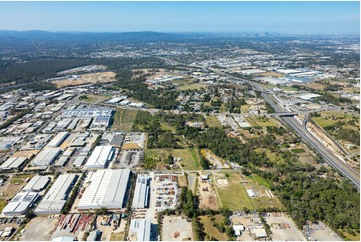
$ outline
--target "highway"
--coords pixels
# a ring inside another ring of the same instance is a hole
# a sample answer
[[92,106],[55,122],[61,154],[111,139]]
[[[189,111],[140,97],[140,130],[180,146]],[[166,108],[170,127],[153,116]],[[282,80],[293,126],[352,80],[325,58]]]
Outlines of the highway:
[[[339,171],[353,183],[360,189],[360,177],[359,173],[349,166],[326,147],[325,147],[323,143],[309,132],[306,127],[306,122],[301,123],[294,117],[289,117],[285,116],[279,118],[297,133],[306,144],[308,144],[316,150],[324,159],[331,166]],[[270,94],[266,93],[262,93],[262,95],[267,102],[274,108],[276,112],[285,112],[285,110],[277,104],[275,100]]]
[[[284,115],[280,115],[279,119],[295,131],[298,136],[301,137],[302,141],[309,145],[320,154],[327,163],[334,168],[340,172],[343,176],[347,178],[360,190],[360,176],[359,172],[349,166],[342,160],[338,157],[330,150],[317,138],[307,130],[306,125],[307,121],[299,122],[294,116]],[[274,93],[266,88],[255,82],[247,80],[232,76],[228,74],[217,70],[211,69],[213,71],[219,74],[222,74],[247,83],[251,85],[254,90],[260,91],[262,96],[274,109],[276,113],[289,113],[289,110],[285,110],[284,108],[277,104],[278,102]],[[308,113],[303,113],[306,114],[306,118]]]

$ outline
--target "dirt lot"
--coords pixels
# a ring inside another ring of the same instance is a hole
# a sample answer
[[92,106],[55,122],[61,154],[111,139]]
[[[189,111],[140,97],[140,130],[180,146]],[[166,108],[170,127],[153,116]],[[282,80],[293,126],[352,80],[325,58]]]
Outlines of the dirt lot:
[[24,231],[21,235],[21,240],[30,241],[45,241],[50,240],[52,234],[55,230],[57,226],[59,219],[59,217],[47,218],[49,217],[35,217],[26,225],[23,231]]
[[185,219],[179,216],[165,216],[163,220],[162,239],[164,241],[178,241],[189,240],[193,240],[192,224]]
[[321,222],[316,223],[318,224],[312,224],[304,227],[308,228],[305,231],[309,240],[326,241],[342,241],[342,239],[333,231],[327,226]]
[[95,84],[96,83],[103,83],[114,82],[116,74],[113,72],[100,72],[98,73],[82,74],[78,79],[74,80],[67,79],[59,81],[52,81],[51,83],[55,85],[58,88],[60,88],[68,86],[73,86],[86,84],[91,83]]
[[258,217],[257,213],[251,214],[243,214],[245,213],[236,214],[236,213],[231,216],[231,221],[233,225],[244,225],[244,226],[246,230],[241,234],[242,235],[237,237],[237,241],[241,240],[242,241],[253,241],[253,239],[248,230],[250,228],[249,227],[262,225],[261,224],[261,222],[259,218]]
[[18,193],[21,190],[23,186],[25,186],[27,179],[31,180],[30,179],[36,174],[30,174],[28,175],[14,175],[7,180],[4,185],[0,187],[0,200],[4,200],[13,198],[17,192]]
[[199,207],[202,209],[211,208],[209,209],[217,210],[220,208],[217,197],[217,195],[212,185],[212,184],[207,181],[202,181],[201,177],[199,175],[198,180],[198,186],[199,184],[198,190],[198,194],[200,198],[200,202]]
[[265,216],[265,219],[267,223],[270,227],[272,232],[272,238],[273,240],[282,241],[306,241],[306,239],[302,233],[296,226],[292,219],[285,214],[283,213],[268,213],[266,214],[270,216]]

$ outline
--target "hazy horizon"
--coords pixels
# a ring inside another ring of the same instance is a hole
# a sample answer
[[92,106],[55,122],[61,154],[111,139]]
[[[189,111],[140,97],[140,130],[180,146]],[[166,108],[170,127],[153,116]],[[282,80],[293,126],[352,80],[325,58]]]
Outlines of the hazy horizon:
[[355,2],[0,2],[0,29],[12,31],[29,31],[36,30],[54,32],[118,33],[147,31],[169,33],[256,33],[263,32],[293,34],[320,34],[336,35],[349,34],[354,35],[360,33],[360,2]]

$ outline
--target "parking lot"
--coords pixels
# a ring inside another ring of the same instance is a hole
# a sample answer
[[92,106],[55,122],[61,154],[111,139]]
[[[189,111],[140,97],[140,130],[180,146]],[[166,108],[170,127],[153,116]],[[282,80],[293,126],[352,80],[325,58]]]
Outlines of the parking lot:
[[118,156],[117,160],[119,160],[119,162],[120,163],[116,164],[118,162],[114,162],[114,166],[117,168],[133,168],[144,162],[144,151],[135,150],[133,151],[129,151],[123,150]]

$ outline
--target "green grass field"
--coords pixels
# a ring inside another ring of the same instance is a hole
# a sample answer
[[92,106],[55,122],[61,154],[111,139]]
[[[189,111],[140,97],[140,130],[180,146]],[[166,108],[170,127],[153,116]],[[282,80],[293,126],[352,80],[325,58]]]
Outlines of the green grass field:
[[137,110],[120,109],[116,109],[116,111],[114,117],[114,121],[112,126],[112,130],[115,131],[132,131],[134,121],[138,112]]
[[206,123],[208,126],[209,127],[214,127],[221,128],[222,126],[217,117],[212,115],[208,115],[210,116],[205,116],[206,122]]
[[254,181],[256,181],[259,185],[264,186],[268,188],[270,188],[270,184],[265,180],[259,176],[255,174],[252,175]]
[[360,233],[355,230],[354,233],[356,234],[351,234],[346,230],[339,229],[339,232],[343,234],[346,238],[347,240],[352,241],[360,241]]
[[296,149],[291,149],[291,152],[295,154],[302,153],[306,152],[305,151],[304,149],[300,148]]
[[161,129],[163,130],[167,130],[173,132],[177,131],[176,130],[176,129],[175,127],[163,122],[161,122],[160,125],[161,125]]
[[230,173],[228,178],[227,176],[228,184],[227,188],[222,188],[215,186],[218,192],[219,197],[223,208],[227,208],[231,210],[232,211],[237,211],[242,210],[245,208],[252,210],[254,209],[254,206],[246,191],[246,189],[241,185],[240,180],[240,175],[237,173]]
[[[206,216],[200,216],[201,223],[203,224],[204,228],[204,232],[211,237],[212,237],[218,240],[219,241],[227,241],[228,239],[227,235],[224,233],[219,232],[219,230],[212,225],[212,222],[210,217]],[[216,218],[215,222],[220,224],[221,222],[222,224],[223,216],[221,215],[216,215],[215,218]]]
[[252,125],[255,126],[265,127],[270,126],[277,126],[277,125],[276,121],[272,118],[266,117],[254,116],[250,116],[245,119]]
[[171,151],[171,153],[175,158],[180,157],[182,158],[181,164],[184,165],[183,168],[183,169],[188,170],[198,170],[202,169],[200,165],[200,159],[199,154],[197,149],[175,149]]
[[0,211],[4,210],[3,209],[7,204],[5,200],[6,199],[0,199]]
[[188,83],[190,84],[186,84],[177,86],[177,89],[182,90],[198,90],[204,87],[206,87],[206,85],[201,83]]
[[99,103],[112,97],[111,95],[101,95],[89,94],[85,94],[86,98],[79,101],[86,102]]

